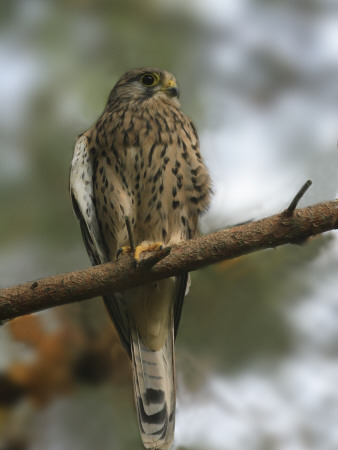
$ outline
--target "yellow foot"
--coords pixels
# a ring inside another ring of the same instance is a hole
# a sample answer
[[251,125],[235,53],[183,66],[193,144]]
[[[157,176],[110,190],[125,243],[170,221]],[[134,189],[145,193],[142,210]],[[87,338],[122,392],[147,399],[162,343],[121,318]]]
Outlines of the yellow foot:
[[[133,254],[134,254],[134,262],[135,268],[138,264],[141,253],[154,251],[157,250],[162,249],[164,245],[162,242],[155,242],[157,243],[146,244],[140,245],[135,247]],[[131,246],[124,246],[120,248],[119,249],[116,256],[116,257],[118,261],[119,256],[132,253],[133,250],[132,250]]]
[[116,255],[116,260],[118,260],[119,256],[122,255],[128,254],[132,252],[132,250],[130,246],[124,246],[120,248],[119,248]]
[[139,258],[142,252],[149,252],[157,250],[162,249],[164,245],[162,242],[157,242],[155,243],[150,244],[146,244],[140,245],[135,247],[134,254],[134,262],[135,266],[137,266],[139,262]]

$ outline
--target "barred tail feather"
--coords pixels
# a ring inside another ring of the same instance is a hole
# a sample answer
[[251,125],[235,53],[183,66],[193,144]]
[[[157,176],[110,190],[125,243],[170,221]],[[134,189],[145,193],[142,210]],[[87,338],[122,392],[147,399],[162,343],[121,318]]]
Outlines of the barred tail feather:
[[163,348],[157,351],[151,351],[144,345],[135,327],[132,331],[131,341],[133,370],[134,390],[136,406],[140,430],[144,446],[148,449],[159,449],[163,450],[171,448],[174,437],[175,415],[175,373],[174,350],[174,343],[173,328],[169,333]]

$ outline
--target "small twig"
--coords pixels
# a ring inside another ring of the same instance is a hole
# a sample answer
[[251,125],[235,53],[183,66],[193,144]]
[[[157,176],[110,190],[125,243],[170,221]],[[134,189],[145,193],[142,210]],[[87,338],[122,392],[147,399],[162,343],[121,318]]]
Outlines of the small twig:
[[309,188],[312,184],[312,182],[311,180],[307,180],[307,182],[303,185],[294,198],[287,209],[284,211],[284,215],[288,216],[288,217],[292,216],[292,215],[296,208],[299,202]]
[[135,248],[135,246],[131,224],[130,220],[128,216],[123,217],[125,218],[126,225],[129,239],[130,243],[131,251],[134,252]]

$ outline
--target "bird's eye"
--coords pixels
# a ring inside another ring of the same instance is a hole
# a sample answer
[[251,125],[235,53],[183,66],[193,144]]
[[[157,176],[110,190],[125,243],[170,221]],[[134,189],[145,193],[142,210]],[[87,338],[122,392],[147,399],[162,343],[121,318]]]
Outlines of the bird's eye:
[[141,81],[142,84],[148,87],[151,87],[157,85],[159,81],[159,77],[155,74],[147,73],[142,76],[140,81]]

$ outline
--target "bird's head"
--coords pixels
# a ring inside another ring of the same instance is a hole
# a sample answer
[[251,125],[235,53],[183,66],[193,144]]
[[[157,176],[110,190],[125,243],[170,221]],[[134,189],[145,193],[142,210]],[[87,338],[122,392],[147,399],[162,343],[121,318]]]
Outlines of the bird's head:
[[170,74],[169,72],[154,68],[137,68],[129,71],[122,76],[115,85],[108,98],[107,107],[118,102],[129,102],[142,103],[147,100],[154,99],[168,100],[177,106],[179,106],[178,98],[179,96],[179,89],[174,75]]

